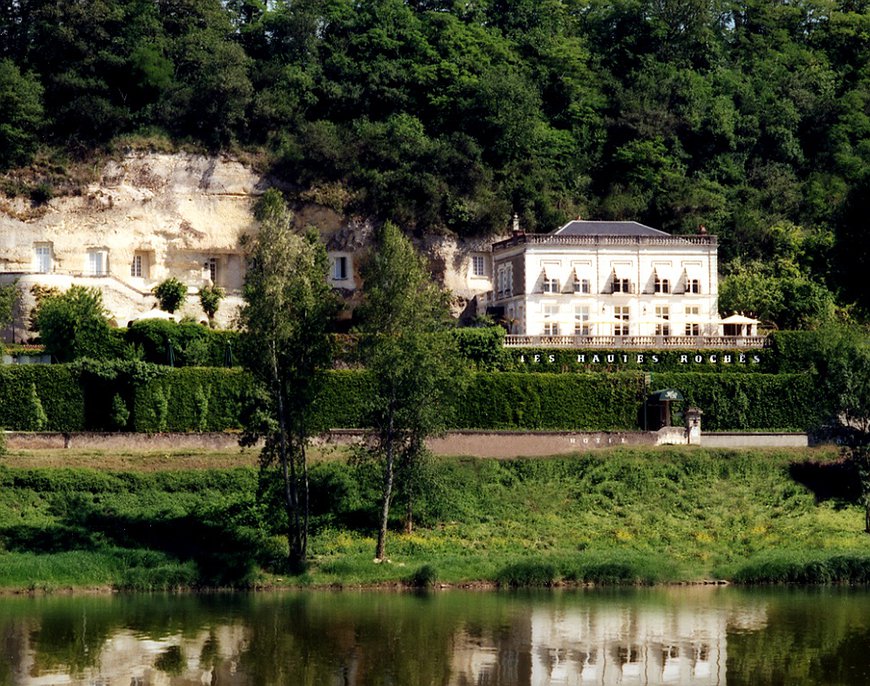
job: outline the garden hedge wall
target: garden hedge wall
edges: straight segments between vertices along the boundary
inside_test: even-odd
[[[607,374],[536,374],[514,373],[477,373],[473,378],[455,414],[458,428],[503,429],[548,429],[603,430],[636,429],[638,425],[638,408],[643,399],[643,375],[635,373]]]
[[[79,382],[79,374],[68,365],[9,365],[0,367],[0,426],[6,429],[24,431],[44,429],[59,431],[77,431],[86,429],[84,390]],[[37,419],[38,410],[34,406],[34,390],[39,405],[44,413],[44,426],[39,426]]]
[[[831,413],[809,374],[725,374],[664,372],[649,374],[632,372],[568,374],[505,372],[478,372],[473,375],[454,415],[454,428],[481,429],[628,430],[640,427],[640,414],[646,392],[672,387],[681,391],[690,405],[696,405],[704,411],[704,427],[708,430],[808,429],[819,425]],[[33,389],[45,414],[44,429],[58,431],[125,429],[143,432],[180,431],[219,431],[239,429],[246,400],[253,390],[253,379],[239,368],[170,368],[140,363],[90,363],[66,365],[28,365],[0,367],[0,425],[11,430],[32,430],[40,427],[34,425]],[[366,371],[331,371],[317,406],[321,426],[339,428],[363,427],[372,382]],[[122,401],[130,415],[121,423],[113,416],[113,406]]]
[[[805,374],[727,374],[713,375],[701,373],[662,373],[652,375],[652,390],[675,388],[681,391],[686,399],[685,406],[697,406],[703,410],[702,426],[704,430],[713,431],[744,430],[807,430],[821,425],[830,414],[825,400],[819,397],[813,375]]]

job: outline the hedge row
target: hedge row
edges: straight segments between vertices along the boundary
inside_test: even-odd
[[[655,388],[677,388],[685,396],[686,406],[697,406],[703,410],[702,426],[708,431],[749,430],[807,430],[821,425],[830,415],[824,399],[820,398],[812,376],[808,374],[728,374],[714,375],[699,373],[663,373],[653,375],[652,382]]]
[[[504,429],[626,430],[638,428],[646,392],[666,388],[680,389],[688,403],[704,410],[704,426],[710,430],[808,429],[818,425],[830,414],[824,399],[819,398],[810,374],[753,374],[657,373],[650,376],[639,372],[571,374],[475,373],[455,413],[455,428]],[[52,365],[0,367],[0,424],[11,430],[133,430],[143,432],[180,431],[219,431],[240,429],[243,412],[254,385],[251,377],[239,369],[199,368],[176,369],[138,363]],[[321,426],[352,428],[364,426],[371,380],[365,371],[339,371],[328,373],[326,386],[317,406]]]

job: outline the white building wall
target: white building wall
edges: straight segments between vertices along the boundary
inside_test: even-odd
[[[658,326],[668,326],[671,336],[696,335],[687,325],[697,324],[697,335],[713,335],[717,333],[718,274],[715,245],[670,243],[662,244],[627,244],[581,245],[521,243],[517,246],[494,254],[493,270],[495,287],[499,267],[518,254],[523,254],[522,264],[525,272],[524,289],[510,298],[499,298],[497,289],[493,295],[493,303],[504,308],[507,319],[509,308],[515,315],[523,304],[525,315],[511,333],[531,335],[553,334],[557,330],[559,335],[574,335],[577,307],[587,307],[589,314],[589,335],[607,336],[620,328],[615,315],[624,313],[614,308],[628,308],[629,318],[627,336],[656,336]],[[613,274],[630,280],[630,293],[611,293]],[[580,279],[589,278],[590,293],[575,293],[573,284],[575,268]],[[669,281],[669,293],[654,293],[656,275]],[[544,276],[558,280],[558,293],[544,292]],[[697,279],[700,283],[700,293],[687,292],[686,279]],[[667,308],[667,322],[662,320],[665,312],[662,308]]]

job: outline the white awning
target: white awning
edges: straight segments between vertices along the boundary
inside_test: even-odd
[[[693,264],[684,264],[683,269],[688,279],[702,279],[704,275],[703,268],[701,264]]]
[[[754,325],[759,323],[759,320],[739,314],[733,314],[728,317],[720,321],[719,323],[725,325]]]
[[[631,264],[623,263],[614,263],[612,266],[613,273],[617,279],[626,279],[631,280],[634,271]]]

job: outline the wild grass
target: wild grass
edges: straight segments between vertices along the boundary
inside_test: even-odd
[[[401,493],[394,507],[395,518],[388,540],[389,562],[373,563],[377,473],[367,466],[351,467],[337,459],[319,460],[311,469],[313,505],[309,568],[299,577],[285,574],[282,508],[270,484],[259,482],[256,468],[144,471],[0,467],[0,588],[110,587],[140,589],[213,586],[402,584],[419,587],[483,582],[512,587],[570,584],[644,584],[724,578],[740,582],[866,583],[870,576],[870,537],[863,533],[863,510],[848,497],[824,495],[849,491],[816,481],[845,479],[833,452],[791,450],[762,452],[669,449],[607,451],[544,459],[488,460],[443,457],[430,464],[428,496],[417,499],[415,531],[401,534]],[[811,478],[796,481],[794,465],[812,460]]]

